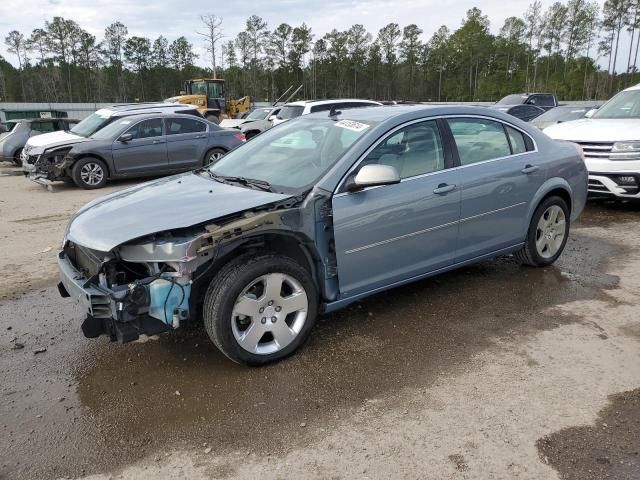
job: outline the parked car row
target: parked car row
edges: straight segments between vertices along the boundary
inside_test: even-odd
[[[99,110],[71,128],[35,137],[22,139],[24,147],[20,149],[20,159],[25,176],[37,183],[48,185],[58,181],[74,184],[85,189],[100,188],[112,179],[163,175],[182,172],[207,165],[218,160],[226,153],[245,141],[243,134],[234,130],[224,129],[203,118],[193,106],[162,103],[126,104]]]

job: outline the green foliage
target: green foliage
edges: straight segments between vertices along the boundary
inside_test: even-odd
[[[222,19],[212,14],[201,16],[205,32],[201,34],[209,57],[205,59],[210,68],[197,67],[193,47],[184,36],[172,40],[161,36],[153,41],[143,36],[130,36],[127,27],[119,21],[107,26],[100,41],[72,20],[55,17],[27,35],[13,30],[4,39],[9,54],[16,60],[17,68],[0,58],[0,98],[6,101],[105,101],[158,100],[178,94],[184,79],[217,75],[226,79],[228,95],[236,98],[249,94],[257,100],[274,100],[290,87],[302,86],[298,98],[354,96],[363,98],[432,101],[494,101],[507,94],[524,91],[551,91],[564,100],[607,98],[615,91],[640,80],[637,65],[640,42],[640,0],[605,0],[602,12],[596,0],[558,0],[543,11],[541,0],[534,0],[521,17],[508,17],[500,28],[491,29],[489,18],[477,7],[469,9],[459,27],[451,32],[445,25],[427,36],[417,23],[404,26],[390,22],[374,35],[361,24],[355,24],[345,31],[335,30],[316,36],[307,25],[278,24],[273,29],[258,15],[250,15],[238,36],[220,41]],[[627,68],[614,67],[621,64],[623,59]]]

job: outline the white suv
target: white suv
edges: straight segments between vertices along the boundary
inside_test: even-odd
[[[625,198],[640,198],[640,84],[620,92],[603,105],[589,118],[557,124],[544,129],[545,133],[554,139],[571,141],[580,145],[584,152],[585,162],[589,172],[589,195]]]
[[[312,113],[324,111],[329,111],[333,108],[339,109],[354,108],[370,106],[379,106],[381,103],[369,100],[351,99],[332,99],[330,100],[320,100],[298,101],[285,104],[277,115],[272,121],[274,126],[287,120]]]

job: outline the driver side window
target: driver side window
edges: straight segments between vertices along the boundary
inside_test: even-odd
[[[431,120],[410,125],[395,132],[371,151],[364,160],[362,165],[371,164],[382,164],[394,167],[402,179],[438,171],[444,169],[444,149],[436,121]]]
[[[151,119],[149,120],[145,120],[138,123],[125,132],[125,134],[131,134],[133,139],[138,139],[149,138],[153,137],[162,136],[163,127],[161,119]]]

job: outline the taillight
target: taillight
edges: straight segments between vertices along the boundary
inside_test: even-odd
[[[240,132],[236,133],[235,132],[234,136],[236,139],[242,142],[246,142],[246,138],[244,134]]]

